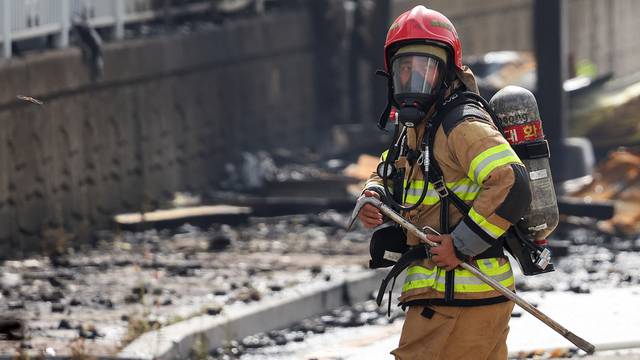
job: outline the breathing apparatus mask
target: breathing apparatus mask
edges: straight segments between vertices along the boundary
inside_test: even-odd
[[[407,127],[415,127],[425,118],[428,111],[435,102],[441,90],[444,64],[440,60],[430,56],[414,54],[398,55],[392,61],[392,75],[394,86],[394,99],[398,106],[398,120]]]
[[[428,111],[444,93],[446,86],[444,80],[446,72],[446,51],[438,46],[420,44],[422,45],[411,45],[400,48],[390,60],[391,67],[389,76],[393,91],[392,102],[398,110],[397,116],[399,121],[406,127],[415,127],[425,118]]]

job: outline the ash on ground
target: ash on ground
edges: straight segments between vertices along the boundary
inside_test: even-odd
[[[404,317],[404,313],[397,307],[393,307],[387,316],[387,307],[379,307],[373,299],[350,307],[342,307],[320,316],[297,323],[288,328],[261,333],[246,337],[238,341],[232,341],[210,352],[208,359],[223,359],[227,360],[248,357],[269,358],[282,358],[284,354],[290,355],[301,347],[296,343],[302,343],[309,337],[342,328],[353,328],[365,326],[382,326],[391,324]]]
[[[529,298],[544,298],[546,293],[571,292],[579,294],[587,294],[596,289],[603,289],[615,287],[634,287],[640,284],[640,240],[624,238],[608,235],[587,227],[566,224],[561,225],[550,242],[552,249],[557,253],[554,259],[555,271],[542,275],[526,277],[520,273],[513,259],[512,263],[516,274],[517,288],[520,294]],[[290,328],[256,335],[235,341],[213,351],[209,355],[209,359],[242,359],[295,358],[304,352],[305,346],[299,346],[295,343],[309,342],[319,346],[312,340],[325,332],[342,333],[339,329],[359,326],[374,327],[393,323],[404,315],[400,308],[393,306],[390,318],[386,313],[386,302],[379,308],[372,300],[349,308],[343,308],[314,319],[309,319]],[[534,358],[581,357],[574,348],[560,348],[551,354],[544,351],[534,354],[525,353],[519,354],[517,358]],[[515,307],[512,317],[521,317],[523,311]],[[369,335],[373,339],[381,334]]]
[[[626,238],[610,235],[582,226],[567,224],[561,224],[549,241],[554,259],[555,271],[535,276],[518,276],[516,284],[517,291],[569,291],[577,293],[589,293],[592,288],[605,288],[638,285],[640,280],[640,237],[630,237]]]
[[[331,280],[331,275],[367,266],[368,236],[366,231],[344,232],[347,216],[330,210],[318,214],[287,216],[268,218],[250,218],[248,224],[235,228],[220,223],[203,230],[187,224],[176,230],[115,233],[103,232],[97,248],[52,259],[42,257],[18,261],[5,261],[0,268],[0,355],[30,354],[66,356],[77,353],[96,355],[113,355],[127,343],[142,333],[203,313],[214,315],[220,312],[224,306],[238,302],[251,303],[300,283]]]

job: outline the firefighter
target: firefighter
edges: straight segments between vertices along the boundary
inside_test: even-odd
[[[458,265],[466,260],[503,285],[515,291],[511,264],[504,254],[502,235],[523,216],[531,201],[528,178],[523,164],[482,107],[467,106],[444,111],[444,104],[453,100],[460,91],[479,93],[473,74],[461,61],[461,45],[453,24],[443,14],[421,6],[417,6],[398,17],[389,28],[384,49],[385,70],[389,78],[392,105],[398,109],[397,121],[401,122],[406,135],[406,149],[392,164],[404,174],[402,200],[404,217],[419,227],[428,225],[444,235],[428,235],[428,239],[440,245],[431,249],[431,258],[416,260],[408,267],[399,302],[407,311],[398,348],[390,352],[398,359],[507,359],[506,339],[509,329],[508,323],[514,304]],[[389,200],[380,175],[374,172],[364,187],[363,195]],[[368,229],[380,226],[384,221],[379,209],[367,204],[358,215],[359,219]],[[471,208],[467,213],[463,213],[447,201],[450,191]],[[430,155],[439,168],[442,177],[433,179],[432,164],[423,171],[416,170],[427,163]],[[406,234],[406,242],[409,247],[418,245],[420,240],[412,234]],[[431,136],[433,153],[427,154],[426,139]],[[431,127],[437,117],[437,128]]]

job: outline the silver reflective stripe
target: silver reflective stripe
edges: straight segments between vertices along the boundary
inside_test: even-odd
[[[481,187],[475,183],[463,184],[451,187],[447,184],[450,190],[456,193],[476,193],[480,191]],[[413,183],[412,185],[407,191],[407,196],[414,196],[418,197],[422,194],[423,188],[419,184],[415,184],[421,187],[413,187]],[[438,195],[437,191],[433,188],[433,184],[429,183],[427,192],[426,196],[437,197]]]
[[[405,284],[413,281],[422,280],[431,280],[437,283],[444,285],[445,283],[445,277],[438,277],[438,271],[431,275],[425,274],[420,273],[408,275],[405,279]],[[481,280],[470,273],[469,276],[465,276],[455,275],[455,284],[468,285],[481,285],[486,284]],[[512,270],[510,269],[504,273],[497,275],[490,275],[491,278],[499,282],[509,279],[513,276]]]
[[[457,193],[474,193],[478,192],[481,188],[480,186],[474,183],[469,183],[471,184],[461,184],[450,189]]]
[[[474,170],[474,178],[477,183],[479,180],[479,176],[483,169],[488,165],[494,161],[505,158],[510,157],[514,157],[512,149],[507,149],[492,155],[491,155],[484,159],[478,164],[476,166]]]
[[[478,285],[485,284],[484,282],[475,276],[471,275],[472,276],[455,276],[455,284],[472,285]],[[490,277],[495,280],[499,282],[506,280],[513,276],[512,271],[510,270],[502,274],[496,275],[491,275]]]
[[[489,269],[491,269],[493,267],[493,263],[488,259],[482,259],[482,261],[485,267]]]
[[[439,275],[438,271],[434,271],[431,275],[420,273],[413,274],[409,275],[406,276],[405,280],[405,284],[413,281],[422,280],[433,280],[433,281],[441,284],[445,284],[445,280],[444,277],[440,278]]]
[[[421,196],[423,189],[421,188],[410,188],[407,192],[408,197],[409,196],[413,196],[417,197]],[[428,189],[426,195],[426,197],[437,197],[438,193],[434,190],[432,189]]]

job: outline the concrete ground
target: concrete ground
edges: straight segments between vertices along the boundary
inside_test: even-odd
[[[525,299],[537,305],[539,309],[571,331],[591,342],[602,350],[591,356],[579,352],[570,357],[594,360],[629,360],[640,359],[640,312],[632,310],[629,304],[640,304],[640,286],[622,288],[610,288],[594,289],[590,294],[578,294],[560,291],[548,292],[524,292],[520,293]],[[283,360],[292,359],[389,360],[393,358],[388,353],[397,346],[402,324],[401,319],[389,325],[369,326],[358,328],[335,329],[323,334],[310,337],[303,343],[264,349],[258,354],[242,356],[242,360],[258,360],[277,358]],[[541,355],[536,358],[551,358],[551,353],[568,358],[572,344],[532,316],[517,307],[514,311],[515,316],[510,322],[511,330],[508,340],[508,344],[512,358],[518,358],[518,353],[522,352],[522,358],[532,358],[536,348]]]

